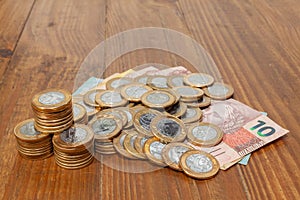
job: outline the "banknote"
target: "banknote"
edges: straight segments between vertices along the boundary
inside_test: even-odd
[[[288,130],[281,127],[269,118],[261,113],[240,102],[233,99],[222,101],[213,101],[211,106],[203,111],[204,114],[203,121],[218,125],[222,130],[224,134],[222,142],[214,147],[208,148],[199,147],[191,144],[194,148],[203,150],[210,153],[216,157],[220,164],[221,169],[225,170],[239,161],[246,155],[275,140],[288,133]]]

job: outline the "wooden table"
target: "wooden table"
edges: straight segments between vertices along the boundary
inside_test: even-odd
[[[123,0],[119,1],[109,0],[51,0],[0,0],[0,7],[0,127],[0,198],[5,199],[300,199],[299,145],[300,95],[299,82],[300,68],[300,2],[296,0],[253,0],[249,1],[191,0]],[[166,168],[147,173],[127,173],[109,168],[100,162],[96,161],[86,168],[78,170],[65,170],[56,165],[53,157],[40,161],[32,161],[23,159],[18,155],[13,130],[17,123],[33,116],[30,106],[32,95],[46,88],[57,87],[72,90],[76,74],[83,60],[96,45],[113,35],[126,30],[144,27],[162,27],[178,31],[193,38],[207,50],[217,65],[224,81],[234,86],[236,99],[258,110],[267,112],[271,118],[282,126],[290,130],[289,134],[253,153],[248,166],[236,165],[225,171],[220,171],[216,177],[208,180],[195,180],[186,176],[182,173]],[[126,70],[145,63],[159,63],[171,66],[182,65],[194,69],[189,63],[179,56],[153,49],[143,49],[124,55],[111,64],[105,75]]]

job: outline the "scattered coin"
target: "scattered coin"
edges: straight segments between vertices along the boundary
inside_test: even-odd
[[[83,99],[85,104],[91,107],[93,107],[98,108],[99,107],[99,103],[98,105],[95,100],[96,94],[100,92],[104,91],[106,90],[100,89],[93,89],[91,90],[90,90],[84,94]]]
[[[122,131],[120,135],[117,137],[113,139],[113,143],[115,148],[118,153],[127,158],[132,159],[138,159],[132,155],[125,150],[124,145],[124,140],[127,134],[126,132]]]
[[[144,152],[148,159],[155,164],[159,165],[160,166],[166,166],[166,165],[163,160],[162,155],[162,150],[165,146],[167,144],[162,143],[158,138],[154,137],[152,137],[145,142],[144,147]]]
[[[115,107],[124,106],[128,103],[127,100],[124,99],[119,92],[111,90],[104,90],[106,91],[99,92],[96,96],[96,102],[101,106],[99,107],[106,108],[110,108]]]
[[[204,88],[205,95],[206,95],[211,98],[214,99],[218,100],[222,100],[227,99],[233,96],[234,91],[233,87],[227,84],[219,83],[214,83],[214,84],[206,88]]]
[[[195,88],[188,86],[180,86],[182,87],[178,87],[172,88],[181,96],[181,100],[185,102],[192,102],[196,100],[201,99],[203,97],[204,93],[201,89],[197,88]]]
[[[195,108],[191,107],[192,108],[187,108],[186,111],[180,118],[184,123],[191,123],[195,122],[200,121],[200,120],[202,117],[203,113],[199,108]]]
[[[184,153],[189,150],[190,150],[194,149],[192,147],[188,145],[183,143],[176,142],[174,143],[170,143],[165,146],[162,151],[162,155],[164,162],[171,168],[179,171],[183,171],[182,170],[179,164],[180,158],[182,155]]]
[[[139,158],[140,159],[145,159],[145,155],[144,154],[140,154],[135,148],[134,143],[139,133],[137,131],[133,130],[129,130],[124,132],[127,132],[127,134],[124,139],[124,147],[126,151],[135,157]]]
[[[74,103],[76,104],[73,104],[73,111],[74,119],[74,123],[78,123],[87,124],[88,120],[86,109],[81,105],[79,104]]]
[[[118,78],[120,77],[115,77],[117,78],[113,78],[106,82],[106,89],[111,90],[113,90],[121,87],[128,84],[132,83],[134,81],[130,78],[122,77]]]
[[[154,117],[155,119],[155,117],[163,114],[161,112],[152,109],[144,108],[136,113],[134,117],[134,123],[133,121],[134,126],[137,130],[140,133],[147,136],[153,136],[150,129],[150,124]]]
[[[222,142],[221,141],[223,137],[223,133],[221,129],[217,126],[213,124],[209,123],[201,122],[200,123],[196,123],[190,126],[187,135],[188,141],[195,145],[206,147],[209,147],[214,146],[220,142]]]
[[[141,100],[142,95],[149,91],[153,91],[151,90],[153,89],[141,83],[131,83],[133,84],[129,84],[123,87],[122,86],[121,94],[124,98],[131,102],[140,102]]]
[[[188,107],[200,108],[204,108],[208,107],[211,103],[211,99],[208,97],[204,95],[202,95],[204,96],[200,99],[193,101],[189,102],[185,102]]]
[[[201,88],[212,85],[214,81],[214,78],[211,76],[207,74],[201,73],[193,73],[186,75],[183,80],[186,85],[189,85],[193,87],[197,87]]]
[[[120,110],[119,108],[111,108],[109,109],[105,109],[99,112],[96,116],[96,117],[100,115],[112,115],[119,119],[122,123],[122,127],[128,126],[127,125],[128,121],[127,114],[124,110]]]
[[[172,76],[168,77],[167,84],[170,88],[178,87],[180,86],[184,86],[183,77],[185,76],[179,75],[174,75],[176,76]]]
[[[150,91],[145,93],[142,97],[141,99],[142,103],[150,108],[159,108],[161,109],[166,108],[174,104],[175,100],[175,98],[173,95],[166,91],[160,90],[153,90],[155,91]]]
[[[155,76],[148,77],[147,81],[147,85],[148,85],[154,89],[165,89],[169,88],[167,84],[168,79],[166,78],[168,77],[164,76],[157,75]]]
[[[182,155],[180,159],[180,165],[183,170],[187,175],[197,179],[207,179],[211,178],[216,175],[219,170],[220,167],[218,161],[210,154],[203,151],[193,150],[189,150]]]
[[[179,119],[173,116],[169,116],[159,115],[161,116],[156,116],[151,122],[150,126],[152,134],[161,140],[163,142],[176,142],[183,141],[186,137],[186,132],[184,123]]]

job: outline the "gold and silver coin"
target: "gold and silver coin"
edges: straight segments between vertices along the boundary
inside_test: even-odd
[[[75,100],[73,98],[73,102],[74,104],[78,104],[82,106],[86,111],[88,119],[89,120],[96,114],[99,112],[100,108],[98,108],[86,105],[82,99],[83,98],[79,99],[79,98]]]
[[[54,152],[56,164],[63,168],[68,169],[77,169],[85,167],[92,162],[94,157],[92,152],[93,142],[94,135],[92,131],[87,125],[77,124],[72,127],[58,135],[54,135],[52,140],[54,148]]]
[[[134,117],[134,121],[133,122],[134,126],[138,132],[144,135],[149,136],[153,136],[153,135],[150,129],[150,124],[153,119],[157,116],[163,115],[162,114],[162,113],[158,111],[152,109],[144,108],[136,113]]]
[[[123,98],[119,92],[111,90],[104,90],[106,91],[99,92],[96,96],[96,103],[97,103],[103,108],[108,108],[124,106],[128,103],[126,99]]]
[[[118,153],[126,158],[132,159],[136,159],[138,158],[134,156],[129,153],[124,147],[124,142],[126,135],[127,137],[127,132],[122,131],[120,135],[117,137],[113,139],[113,144],[115,148]]]
[[[186,111],[180,118],[184,123],[191,123],[196,122],[201,120],[203,113],[201,110],[202,109],[197,108],[189,107],[191,108],[187,108]]]
[[[117,78],[113,78],[106,82],[106,89],[110,90],[114,90],[120,88],[125,85],[129,84],[133,82],[133,79],[125,77],[115,77]]]
[[[214,99],[218,100],[222,100],[227,99],[233,96],[234,91],[233,87],[227,84],[219,83],[214,83],[214,84],[206,88],[204,88],[205,95],[206,95],[211,98]]]
[[[174,75],[176,76],[172,76],[168,77],[167,84],[170,88],[182,86],[184,86],[183,77],[182,75]]]
[[[174,143],[170,143],[165,146],[162,151],[162,155],[164,162],[171,168],[179,171],[183,171],[182,170],[179,163],[180,159],[180,158],[182,155],[184,153],[189,150],[190,150],[194,149],[192,147],[188,145],[183,143],[176,142]]]
[[[178,103],[174,105],[169,109],[168,108],[167,114],[168,114],[172,115],[176,117],[180,117],[186,113],[187,109],[187,105],[185,103],[181,102]]]
[[[134,110],[130,108],[126,107],[118,107],[113,110],[119,110],[125,113],[126,115],[127,122],[125,126],[123,126],[125,130],[126,129],[132,128],[133,124],[133,118],[135,114]]]
[[[110,140],[115,137],[119,135],[119,134],[122,129],[122,124],[121,120],[116,117],[112,115],[97,115],[89,124],[92,129],[94,133],[95,142],[96,141],[106,141]]]
[[[201,122],[200,123],[196,123],[190,126],[187,135],[188,141],[195,145],[206,147],[209,147],[214,146],[221,142],[223,137],[223,133],[221,129],[217,126],[213,124],[209,123]]]
[[[191,102],[202,98],[204,94],[204,93],[201,89],[197,88],[195,88],[188,86],[182,86],[173,88],[181,97],[181,101],[187,102]]]
[[[17,142],[17,149],[20,155],[25,158],[28,159],[42,159],[50,157],[53,153],[53,150],[51,140],[51,135],[44,133],[38,132],[34,127],[34,119],[29,119],[22,122],[21,122],[15,127],[14,132]]]
[[[145,93],[142,97],[141,100],[143,104],[150,108],[156,108],[161,109],[169,107],[175,103],[175,96],[166,91],[160,90],[153,90],[155,91],[150,91]]]
[[[140,159],[144,159],[146,158],[144,154],[145,153],[139,153],[136,149],[134,143],[135,145],[135,141],[137,138],[139,133],[135,130],[133,129],[131,130],[127,130],[123,131],[128,133],[127,134],[124,139],[124,147],[126,151],[135,157],[139,158]]]
[[[98,93],[104,91],[103,89],[94,89],[90,90],[84,94],[83,99],[85,104],[91,107],[99,108],[97,107],[99,107],[99,103],[98,105],[95,100],[97,92]]]
[[[87,124],[88,120],[86,109],[81,105],[79,104],[74,103],[76,104],[73,104],[73,111],[74,119],[74,123],[78,123]]]
[[[158,75],[154,76],[152,76],[147,79],[147,86],[148,84],[151,88],[156,89],[165,89],[169,88],[167,84],[168,78],[169,77]]]
[[[105,109],[99,112],[96,116],[97,117],[99,115],[112,115],[119,119],[122,123],[122,127],[126,127],[128,123],[128,120],[127,113],[123,110],[116,108],[112,108],[108,109]]]
[[[166,166],[166,164],[164,162],[162,155],[162,151],[166,144],[162,143],[158,138],[154,137],[152,137],[147,140],[144,145],[144,152],[146,156],[149,160],[150,161],[155,164],[161,166]]]
[[[129,84],[122,87],[121,91],[121,95],[126,99],[131,102],[140,102],[141,100],[142,95],[149,91],[152,91],[153,89],[141,83],[132,83],[134,84]]]
[[[72,98],[71,94],[67,91],[59,89],[47,89],[35,95],[32,100],[32,107],[35,117],[35,121],[34,125],[36,129],[41,132],[52,133],[59,133],[67,129],[73,125],[73,119]]]
[[[172,142],[178,142],[183,141],[186,137],[186,132],[184,123],[179,119],[173,116],[166,116],[162,115],[156,117],[152,120],[150,125],[151,131],[153,134],[155,136],[163,142],[167,143]]]
[[[211,103],[211,99],[205,95],[202,95],[204,96],[200,99],[193,101],[189,102],[185,102],[188,107],[200,108],[204,108],[208,107]]]
[[[137,152],[146,159],[146,157],[144,151],[144,146],[145,142],[149,139],[149,136],[145,136],[145,135],[139,133],[137,136],[137,137],[134,142],[134,146]]]
[[[142,75],[137,77],[133,80],[136,82],[139,83],[146,85],[149,77],[151,76],[148,75]]]
[[[201,88],[212,85],[214,81],[214,78],[211,76],[207,74],[201,73],[193,73],[186,75],[183,80],[186,85],[189,85],[193,87],[197,87]]]
[[[220,167],[218,161],[210,154],[203,151],[193,150],[189,150],[182,155],[180,159],[180,165],[185,174],[194,178],[199,179],[207,179],[211,178],[217,174],[218,172]]]

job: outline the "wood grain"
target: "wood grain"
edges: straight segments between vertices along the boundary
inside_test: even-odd
[[[0,1],[0,114],[1,118],[0,123],[0,199],[7,199],[300,199],[299,149],[300,91],[299,87],[300,63],[300,18],[299,14],[300,4],[297,0],[265,1],[253,0],[249,1],[191,0],[123,0],[119,1],[107,0],[91,0],[85,1],[73,0],[59,1],[28,0],[24,1]],[[166,168],[146,173],[128,173],[117,169],[126,166],[133,170],[142,167],[152,167],[141,163],[134,165],[129,161],[116,155],[110,158],[111,167],[96,160],[88,167],[78,170],[64,170],[56,165],[53,157],[42,161],[32,161],[23,159],[17,154],[13,128],[19,122],[32,117],[30,102],[33,95],[40,90],[50,87],[64,88],[71,91],[82,61],[97,44],[123,31],[145,27],[160,27],[181,32],[194,39],[205,48],[212,57],[224,81],[234,86],[236,99],[258,110],[266,111],[272,119],[291,131],[288,135],[273,143],[253,153],[248,166],[236,165],[226,171],[222,171],[213,179],[201,181],[190,178],[179,172]],[[184,58],[167,51],[156,49],[143,49],[129,52],[114,60],[105,71],[106,76],[138,66],[154,63],[170,66],[184,65],[191,70],[196,70],[198,66],[194,66]],[[103,52],[104,58],[108,58],[110,52],[117,51],[129,44],[125,42]],[[179,42],[166,35],[162,36],[164,45],[174,49],[174,43]],[[187,49],[189,54],[195,54],[195,46]],[[145,38],[136,37],[137,43]],[[98,67],[103,70],[103,66]]]

